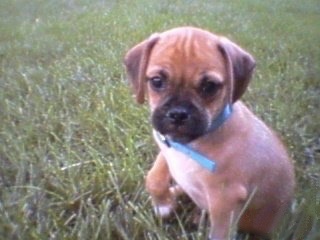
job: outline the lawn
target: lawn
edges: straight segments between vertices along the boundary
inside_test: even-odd
[[[148,196],[144,188],[144,175],[151,165],[157,149],[152,139],[147,107],[138,106],[134,101],[126,80],[122,59],[128,49],[154,32],[182,25],[198,26],[229,37],[254,55],[257,62],[257,68],[250,86],[243,99],[257,115],[279,132],[287,145],[295,165],[297,184],[295,199],[291,208],[274,235],[274,239],[288,239],[293,235],[295,239],[312,240],[320,239],[320,37],[320,4],[318,0],[280,0],[260,1],[252,0],[208,1],[179,0],[173,1],[140,0],[134,1],[90,0],[36,0],[32,1],[14,0],[1,0],[0,5],[0,234],[0,239],[169,239],[203,239],[207,233],[206,216],[199,226],[190,227],[187,209],[183,209],[180,214],[169,221],[162,221],[154,216]]]

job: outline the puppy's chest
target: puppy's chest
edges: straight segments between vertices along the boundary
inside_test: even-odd
[[[196,161],[184,154],[172,148],[168,147],[156,139],[161,151],[167,162],[169,169],[170,173],[173,178],[182,189],[201,207],[206,208],[205,203],[199,202],[200,199],[202,199],[203,192],[200,175],[203,169]]]
[[[195,176],[199,171],[200,169],[198,163],[197,163],[189,157],[184,154],[179,152],[173,148],[169,148],[165,146],[161,146],[161,151],[164,156],[166,159],[170,172],[172,176],[179,185],[186,188],[192,187],[195,183]]]

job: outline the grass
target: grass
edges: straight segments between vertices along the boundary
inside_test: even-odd
[[[0,226],[0,239],[203,239],[207,231],[205,215],[199,226],[190,231],[186,209],[170,222],[164,222],[154,217],[143,183],[144,174],[150,166],[157,150],[151,138],[147,107],[136,106],[126,82],[121,58],[129,48],[154,32],[182,25],[192,25],[202,27],[230,37],[254,55],[258,64],[256,72],[244,100],[257,114],[282,135],[295,162],[297,186],[294,204],[275,234],[274,239],[285,239],[292,234],[297,239],[320,239],[320,120],[319,107],[320,85],[320,53],[319,38],[320,6],[318,0],[298,1],[256,1],[252,0],[238,1],[147,1],[59,0],[11,1],[5,0],[0,2]]]

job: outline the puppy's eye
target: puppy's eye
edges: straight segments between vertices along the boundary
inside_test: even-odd
[[[220,88],[221,84],[218,83],[208,79],[209,78],[204,78],[201,83],[200,88],[200,92],[203,97],[207,97],[215,95],[215,94],[219,89]]]
[[[159,91],[164,89],[166,84],[165,79],[163,77],[157,76],[155,77],[153,77],[149,79],[150,84],[152,88],[156,91]]]

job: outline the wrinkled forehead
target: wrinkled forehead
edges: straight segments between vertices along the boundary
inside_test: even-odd
[[[149,61],[149,66],[147,72],[153,71],[155,69],[164,68],[176,74],[183,74],[181,71],[188,75],[196,74],[201,72],[210,71],[225,72],[225,66],[223,57],[218,48],[219,38],[211,33],[203,31],[196,31],[193,29],[188,29],[184,30],[169,31],[161,34],[160,39],[152,51]]]

